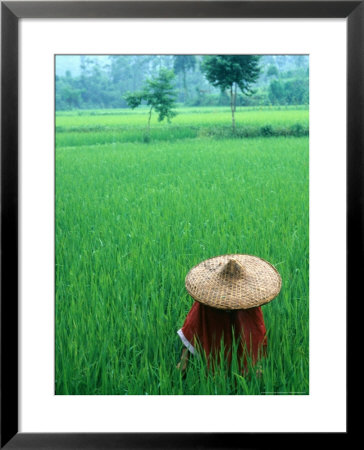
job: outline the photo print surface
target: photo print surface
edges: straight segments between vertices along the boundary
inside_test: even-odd
[[[303,55],[114,55],[55,55],[56,214],[55,393],[64,395],[309,395],[309,56]]]

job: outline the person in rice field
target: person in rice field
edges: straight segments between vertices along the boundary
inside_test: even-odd
[[[266,330],[261,305],[268,303],[279,294],[282,282],[279,273],[270,263],[256,256],[237,254],[219,256],[205,260],[191,269],[186,276],[185,285],[188,292],[195,301],[186,318],[183,325],[177,332],[184,346],[181,359],[177,366],[183,373],[186,369],[190,353],[194,355],[204,352],[207,358],[209,367],[211,362],[218,361],[222,344],[224,348],[224,356],[230,366],[232,358],[233,340],[237,345],[237,352],[240,370],[245,373],[248,367],[248,360],[254,366],[262,355],[266,353],[267,341]]]

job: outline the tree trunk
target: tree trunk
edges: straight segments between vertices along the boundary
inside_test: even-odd
[[[151,106],[149,112],[147,128],[147,133],[145,137],[144,138],[145,142],[149,142],[150,140],[150,125],[152,112],[153,106]]]
[[[148,121],[148,125],[147,130],[148,128],[148,134],[150,134],[150,124],[152,112],[153,107],[151,106],[149,113]]]
[[[186,72],[184,69],[183,74],[183,78],[184,94],[184,102],[185,104],[188,97],[188,92],[186,78]]]
[[[234,135],[236,130],[235,123],[235,118],[236,100],[236,88],[234,94],[233,85],[231,85],[230,92],[231,105],[232,119],[232,131]]]

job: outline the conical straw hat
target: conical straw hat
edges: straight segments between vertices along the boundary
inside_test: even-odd
[[[185,285],[188,292],[196,301],[215,308],[228,310],[245,309],[259,306],[269,302],[275,298],[279,293],[281,288],[281,278],[278,272],[270,263],[256,256],[240,254],[231,254],[214,257],[206,260],[193,267],[188,273],[185,280]]]

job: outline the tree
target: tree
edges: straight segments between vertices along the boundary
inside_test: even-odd
[[[271,103],[274,104],[281,104],[281,105],[285,104],[285,91],[283,82],[278,80],[273,80],[270,84],[269,86],[268,95]]]
[[[150,136],[150,122],[153,109],[158,113],[158,121],[162,121],[167,118],[168,123],[177,113],[172,109],[175,106],[176,92],[174,88],[173,81],[175,77],[173,71],[161,67],[158,75],[147,79],[144,86],[141,91],[137,91],[133,93],[128,92],[124,97],[125,100],[130,108],[134,109],[142,104],[143,100],[149,107],[147,131],[148,141]]]
[[[193,70],[195,69],[196,61],[196,56],[192,55],[175,55],[174,57],[174,61],[173,66],[175,73],[182,73],[184,92],[184,101],[185,103],[188,98],[188,91],[186,79],[186,75],[188,70]]]
[[[277,77],[279,76],[279,72],[277,66],[272,64],[268,66],[267,72],[267,76],[270,77]]]
[[[300,78],[296,78],[285,81],[275,80],[270,83],[269,88],[268,94],[271,104],[278,104],[283,105],[288,104],[293,105],[308,104],[309,100],[309,87],[308,78],[298,79]]]
[[[57,87],[56,104],[59,108],[60,105],[62,109],[70,110],[71,109],[79,108],[81,101],[81,91],[77,89],[73,89],[70,85],[62,82],[61,83],[57,83]]]
[[[228,91],[230,98],[230,102],[232,117],[232,127],[234,133],[235,131],[235,117],[237,93],[239,87],[243,95],[250,95],[254,93],[252,86],[257,80],[260,73],[259,62],[260,56],[256,55],[212,55],[210,56],[205,56],[202,65],[202,69],[208,81],[215,87],[219,87],[222,92]]]

